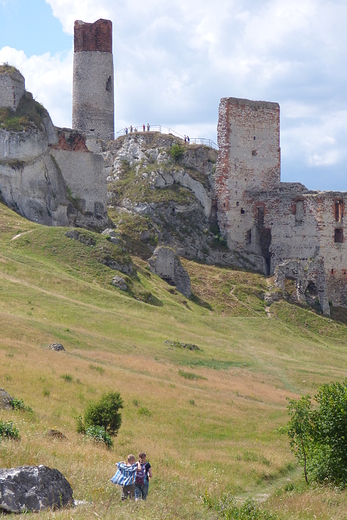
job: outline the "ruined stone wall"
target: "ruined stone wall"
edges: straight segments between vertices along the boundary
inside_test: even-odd
[[[219,223],[222,234],[227,238],[229,248],[251,258],[259,270],[266,274],[273,274],[276,267],[292,260],[306,270],[303,295],[313,299],[315,289],[320,300],[324,302],[324,312],[327,312],[327,300],[336,305],[347,306],[347,232],[344,227],[347,193],[309,191],[301,183],[280,183],[279,106],[273,103],[254,102],[240,99],[226,98],[221,100],[218,127],[218,142],[220,149],[215,181]],[[325,288],[324,299],[322,295],[322,282]],[[312,293],[305,295],[306,290]]]
[[[70,224],[79,227],[83,227],[101,229],[105,229],[107,222],[107,208],[106,204],[107,196],[107,189],[103,158],[99,155],[86,151],[76,151],[64,150],[53,148],[51,153],[63,175],[67,188],[69,200],[73,207],[69,209],[69,214]]]
[[[251,240],[249,235],[254,223],[254,209],[247,191],[263,191],[272,189],[280,183],[279,108],[278,103],[272,103],[230,98],[224,98],[220,102],[218,128],[218,141],[220,152],[217,164],[215,182],[219,226],[222,234],[227,240],[229,248],[259,254],[260,250],[256,246],[256,242]],[[263,262],[260,258],[259,269],[263,270]]]
[[[271,254],[271,272],[273,272],[276,266],[289,259],[298,259],[304,262],[321,259],[324,266],[328,300],[335,305],[347,306],[347,249],[345,240],[344,217],[344,210],[347,199],[347,193],[329,192],[314,192],[306,191],[283,195],[275,191],[268,193],[266,204],[269,209],[267,216],[266,223],[271,229],[272,239],[270,248]]]
[[[25,89],[25,82],[24,78],[19,71],[14,70],[16,71],[0,73],[0,107],[9,108],[16,110],[17,107],[24,93]]]
[[[347,232],[345,224],[347,216],[344,215],[347,202],[347,192],[321,192],[311,197],[315,199],[316,207],[316,217],[320,240],[320,254],[324,259],[324,263],[326,274],[329,300],[335,305],[347,306]]]
[[[74,47],[73,84],[73,104],[72,127],[90,137],[101,138],[107,140],[114,139],[114,78],[112,48],[112,22],[107,20],[99,20],[92,24],[76,21],[74,28]]]

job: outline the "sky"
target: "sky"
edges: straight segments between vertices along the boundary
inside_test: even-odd
[[[282,181],[301,182],[310,189],[347,191],[347,102],[345,94],[347,83],[347,1],[343,0],[178,0],[169,3],[158,0],[0,0],[0,64],[6,62],[19,68],[26,80],[26,87],[49,111],[55,125],[71,128],[72,97],[73,25],[77,19],[90,23],[102,17],[113,21],[113,51],[115,72],[116,132],[129,125],[140,126],[144,123],[168,127],[191,137],[204,137],[217,141],[216,130],[220,98],[233,97],[279,102],[281,110]]]

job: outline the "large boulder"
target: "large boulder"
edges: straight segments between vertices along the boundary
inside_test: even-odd
[[[191,296],[191,284],[189,275],[183,267],[178,256],[173,249],[163,246],[158,246],[155,250],[152,257],[148,261],[150,270],[171,285],[176,286],[176,289],[188,298]]]
[[[11,403],[11,402],[13,398],[2,388],[0,388],[0,409],[9,409],[7,410],[13,409]]]
[[[41,511],[48,508],[58,508],[70,505],[73,505],[73,491],[69,483],[63,475],[56,469],[51,469],[45,466],[41,465],[39,466],[25,466],[9,469],[0,469],[0,509],[7,512],[20,513],[27,511]]]

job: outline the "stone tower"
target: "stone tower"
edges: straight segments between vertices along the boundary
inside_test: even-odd
[[[72,124],[73,128],[83,133],[88,137],[101,138],[107,140],[114,140],[114,80],[112,46],[112,21],[100,19],[94,23],[86,23],[79,20],[74,23],[74,54],[73,77],[73,103]]]
[[[229,247],[234,250],[244,251],[261,257],[261,262],[256,268],[268,274],[270,267],[270,256],[271,232],[267,225],[267,207],[254,194],[265,193],[280,187],[280,106],[276,103],[233,98],[224,98],[220,101],[218,128],[218,142],[220,150],[216,168],[215,185],[217,200],[218,221],[222,235],[226,238]]]
[[[9,108],[13,110],[16,110],[21,99],[25,91],[25,82],[24,78],[20,72],[12,66],[6,65],[0,65],[0,107]]]

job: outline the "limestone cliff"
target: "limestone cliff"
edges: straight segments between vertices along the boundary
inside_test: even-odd
[[[220,236],[216,216],[214,185],[214,172],[218,151],[201,145],[188,145],[176,137],[153,132],[127,134],[109,143],[89,141],[88,146],[99,149],[104,157],[108,184],[108,203],[109,213],[116,223],[118,232],[125,236],[133,252],[147,258],[151,255],[158,244],[173,247],[178,254],[184,257],[212,264],[231,265],[246,267],[251,267],[251,262],[238,254],[230,251]]]
[[[24,90],[24,77],[14,67],[0,66],[0,85],[4,87],[0,94],[0,197],[11,208],[30,220],[46,225],[77,226],[102,229],[107,225],[106,186],[103,161],[101,157],[90,152],[85,145],[85,137],[69,130],[60,130],[55,128],[47,111],[33,99],[32,95]],[[14,99],[11,106],[11,95]]]

